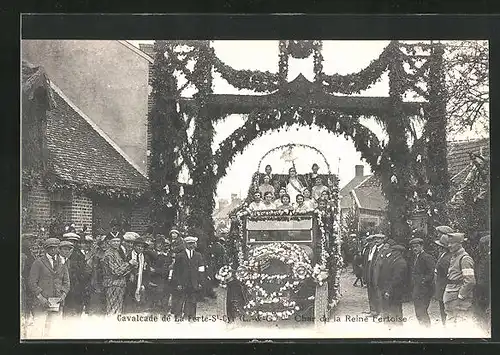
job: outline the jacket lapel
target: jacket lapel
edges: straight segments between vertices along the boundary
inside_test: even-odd
[[[50,262],[47,256],[45,255],[43,255],[42,260],[42,262],[50,271],[55,272],[55,271]]]

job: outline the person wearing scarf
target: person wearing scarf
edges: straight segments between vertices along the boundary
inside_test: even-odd
[[[289,177],[288,182],[286,186],[286,191],[292,201],[295,201],[298,194],[301,194],[304,188],[303,184],[300,182],[297,176],[296,169],[293,167],[289,169]]]
[[[147,246],[146,240],[139,236],[133,240],[133,249],[131,252],[131,260],[134,260],[137,264],[137,268],[134,268],[130,274],[129,279],[129,285],[127,288],[127,292],[125,296],[125,302],[124,304],[125,308],[124,313],[134,313],[144,311],[146,304],[146,292],[145,285],[148,285],[149,281],[149,275],[148,271],[149,267],[149,262],[146,258],[144,252]]]

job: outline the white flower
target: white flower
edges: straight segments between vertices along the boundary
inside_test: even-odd
[[[432,196],[432,191],[429,189],[428,188],[427,194],[430,196]]]
[[[391,182],[393,183],[397,183],[397,181],[398,181],[396,176],[394,175],[392,175],[391,178]]]
[[[256,130],[259,131],[260,131],[260,127],[258,123],[256,125]]]
[[[417,163],[418,162],[421,162],[422,157],[419,153],[416,158]]]

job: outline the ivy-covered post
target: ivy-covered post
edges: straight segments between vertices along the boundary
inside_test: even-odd
[[[181,118],[177,108],[177,81],[174,75],[174,69],[165,55],[167,48],[170,44],[165,41],[155,41],[154,48],[155,56],[152,71],[152,93],[153,105],[149,115],[151,135],[151,146],[149,170],[149,179],[152,198],[150,218],[157,231],[166,235],[175,222],[179,206],[178,195],[179,191],[177,180],[179,169],[177,163],[182,142],[177,133],[181,127],[179,123]]]
[[[282,86],[287,83],[289,55],[287,47],[287,41],[281,40],[279,42],[279,54],[278,73],[279,77],[278,79],[278,83],[281,87]]]
[[[195,125],[192,142],[193,148],[194,168],[192,174],[193,185],[190,198],[188,200],[189,208],[190,212],[187,219],[188,229],[199,238],[199,246],[202,251],[206,248],[208,239],[214,236],[213,210],[215,206],[214,199],[214,195],[216,187],[216,179],[214,165],[214,160],[212,150],[212,145],[214,134],[213,121],[214,117],[208,106],[208,98],[212,91],[212,52],[209,41],[201,41],[197,49],[198,53],[194,71],[197,75],[195,78],[195,85],[198,91],[194,96],[198,110],[195,120]]]
[[[426,169],[429,185],[429,190],[427,191],[428,211],[428,230],[432,230],[438,224],[446,224],[448,221],[446,206],[448,200],[450,181],[448,172],[447,155],[447,134],[446,95],[445,80],[443,66],[443,58],[444,50],[443,45],[439,43],[435,43],[432,47],[430,60],[428,90],[429,96],[429,102],[428,107],[425,111],[426,117],[426,132],[427,160]]]
[[[388,201],[388,207],[387,212],[390,225],[390,237],[400,243],[406,244],[410,236],[409,219],[409,215],[408,211],[409,205],[408,195],[410,184],[410,173],[407,165],[409,157],[409,150],[403,116],[403,102],[405,73],[403,65],[403,54],[397,44],[397,42],[391,42],[392,46],[389,61],[389,90],[390,100],[386,122],[388,137],[388,142],[384,150],[383,157],[381,161],[381,173],[383,192]]]

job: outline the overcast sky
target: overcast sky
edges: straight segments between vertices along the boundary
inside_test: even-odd
[[[268,133],[254,140],[241,155],[237,156],[232,165],[228,168],[227,175],[219,182],[216,199],[230,197],[231,193],[246,194],[252,175],[256,170],[259,160],[268,151],[277,146],[289,143],[307,144],[316,147],[326,156],[332,173],[339,173],[341,187],[348,183],[354,176],[354,166],[360,164],[365,166],[365,174],[370,174],[370,168],[361,158],[360,153],[356,151],[352,140],[337,136],[316,128],[292,127],[288,131],[282,130]],[[212,45],[217,55],[222,61],[236,69],[245,69],[278,72],[278,41],[213,41]],[[356,72],[368,66],[370,62],[378,57],[390,41],[323,41],[324,70],[326,74],[346,74]],[[231,115],[215,126],[216,132],[213,146],[214,152],[220,143],[245,121],[245,116]],[[311,164],[316,161],[320,166],[320,172],[326,172],[326,165],[322,157],[309,150],[299,149],[296,153],[298,157],[296,163],[299,174],[309,172]],[[301,73],[312,82],[314,77],[312,56],[305,59],[289,59],[289,71],[288,80],[291,81]],[[236,90],[216,73],[214,77],[213,88],[215,93],[224,94],[248,94],[253,92],[246,90]],[[267,163],[271,164],[275,173],[285,173],[291,165],[280,158],[281,152],[269,155],[261,167],[261,172]],[[388,96],[388,80],[386,72],[381,80],[360,95],[367,96]],[[386,139],[383,129],[372,120],[366,119],[361,122],[369,128],[382,140]],[[152,41],[128,41],[137,46],[142,42],[152,43]],[[185,94],[189,97],[193,91],[187,90]]]

